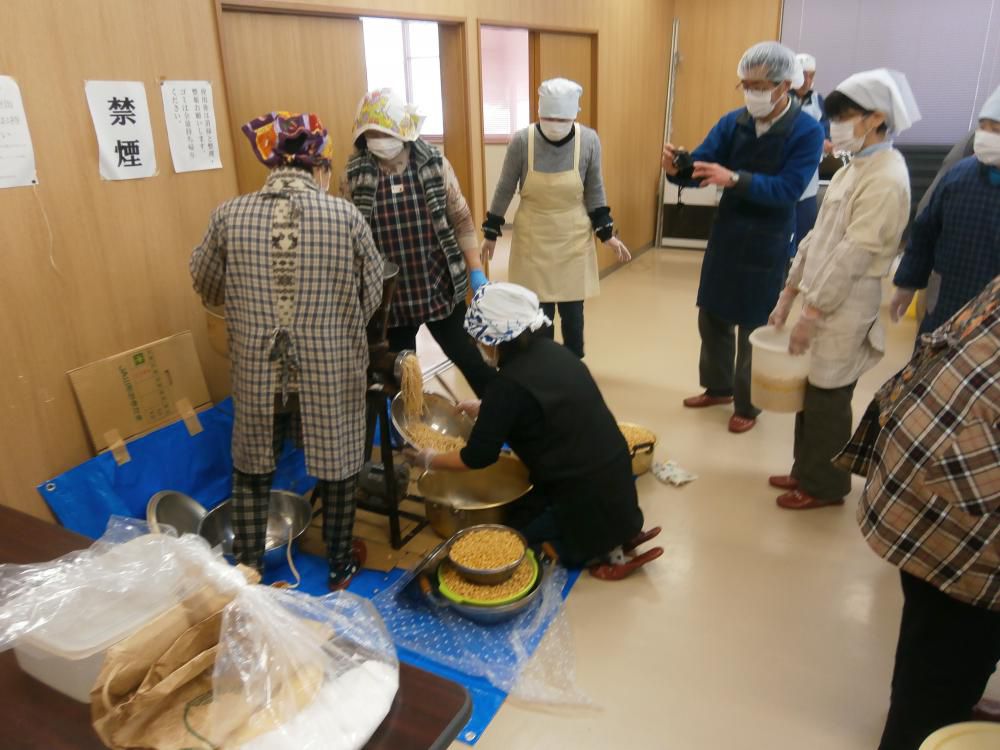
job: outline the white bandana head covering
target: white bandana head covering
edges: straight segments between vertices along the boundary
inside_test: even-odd
[[[796,57],[804,72],[816,72],[816,60],[814,56],[807,53],[800,53],[796,55]]]
[[[796,90],[802,87],[805,82],[804,70],[801,63],[796,56],[793,75],[791,81],[791,88]]]
[[[551,324],[549,318],[541,311],[538,297],[528,289],[515,284],[505,283],[489,283],[480,288],[473,297],[465,318],[465,330],[480,343],[489,346],[511,341],[527,331],[533,332]]]
[[[538,114],[540,118],[575,119],[580,111],[579,100],[583,92],[582,86],[576,82],[563,78],[555,78],[543,82],[538,90],[539,99]]]
[[[979,119],[988,119],[1000,121],[1000,87],[998,87],[990,96],[986,101],[982,109],[979,114]]]
[[[906,130],[921,119],[921,114],[905,75],[901,72],[884,68],[880,68],[854,74],[838,85],[836,89],[867,110],[882,112],[888,117],[886,122],[890,134],[899,134]]]
[[[391,89],[384,88],[371,91],[364,96],[359,104],[354,124],[352,140],[356,140],[367,131],[378,131],[398,138],[405,142],[412,142],[418,139],[425,117],[418,114],[416,106],[407,103]]]

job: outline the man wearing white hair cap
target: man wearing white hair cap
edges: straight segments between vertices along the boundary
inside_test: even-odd
[[[816,58],[809,54],[799,52],[796,56],[796,71],[802,75],[792,85],[804,113],[808,114],[820,123],[824,130],[824,153],[830,153],[832,146],[829,137],[829,122],[824,113],[823,108],[824,98],[812,89],[816,73]],[[818,166],[809,183],[805,189],[796,208],[796,218],[795,237],[792,244],[791,254],[793,258],[801,241],[813,228],[818,214],[818,205],[819,171]]]
[[[442,455],[428,450],[406,456],[411,462],[436,471],[465,471],[485,468],[497,462],[506,443],[528,468],[534,492],[511,507],[510,524],[523,532],[530,544],[553,543],[562,561],[571,566],[590,564],[594,576],[617,581],[663,553],[660,547],[636,555],[634,550],[657,534],[659,529],[642,532],[643,516],[638,504],[628,447],[586,366],[566,348],[541,334],[551,325],[533,292],[515,284],[489,284],[475,294],[466,317],[466,329],[481,345],[494,350],[499,372],[480,401],[460,405],[477,420],[465,448]]]
[[[916,217],[904,255],[893,281],[897,288],[890,304],[892,320],[899,320],[910,306],[917,289],[927,289],[932,279],[936,278],[937,293],[928,302],[927,312],[920,325],[919,334],[932,333],[981,292],[1000,272],[1000,87],[987,100],[979,114],[978,128],[975,132],[973,142],[974,155],[958,161],[942,176],[928,204]]]
[[[515,217],[508,275],[511,281],[536,291],[549,318],[554,319],[558,308],[564,344],[580,358],[584,356],[584,300],[599,294],[599,279],[594,234],[621,263],[632,259],[627,247],[617,237],[605,193],[601,168],[601,144],[596,131],[576,123],[583,89],[578,83],[560,77],[543,82],[539,88],[538,123],[516,133],[511,139],[483,228],[485,239],[482,246],[483,259],[491,259],[505,220],[504,216],[515,193],[520,188],[520,203]],[[544,335],[553,336],[553,330],[548,327]]]
[[[796,419],[794,463],[789,474],[770,477],[770,485],[786,491],[776,499],[779,507],[790,510],[805,510],[843,504],[851,488],[850,474],[830,462],[851,436],[852,420],[851,401],[858,378],[877,363],[884,355],[884,332],[879,321],[882,283],[899,251],[900,239],[909,219],[910,199],[908,170],[902,155],[892,147],[889,132],[901,132],[920,117],[903,74],[877,69],[851,76],[826,98],[825,110],[831,121],[831,135],[835,151],[854,155],[850,165],[837,171],[827,191],[814,229],[803,239],[785,287],[768,321],[776,327],[784,327],[796,295],[804,296],[802,312],[791,332],[789,349],[792,355],[812,351],[804,404]]]

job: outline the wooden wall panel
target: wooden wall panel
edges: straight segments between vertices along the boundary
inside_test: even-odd
[[[695,148],[723,114],[743,105],[742,91],[738,88],[737,65],[746,49],[760,41],[778,39],[782,0],[675,0],[675,15],[680,21],[678,45],[681,55],[676,84],[672,142],[690,150]]]
[[[241,129],[242,124],[269,111],[309,111],[317,114],[333,136],[334,193],[341,172],[353,149],[352,128],[358,103],[366,90],[366,73],[362,25],[358,19],[259,14],[223,10],[222,15],[222,42],[226,65],[233,138],[236,148],[240,192],[251,192],[260,188],[266,178],[267,170],[254,156]]]
[[[228,393],[228,367],[208,347],[203,310],[191,287],[187,264],[192,247],[200,240],[212,208],[237,192],[213,0],[33,0],[4,15],[4,43],[0,48],[0,73],[15,77],[20,85],[36,153],[39,187],[0,190],[0,237],[5,269],[0,276],[0,336],[5,348],[0,383],[4,401],[0,426],[0,501],[42,517],[50,516],[34,485],[89,458],[91,452],[66,373],[71,368],[186,329],[193,330],[214,398]],[[108,183],[99,178],[96,141],[83,89],[85,79],[143,80],[150,109],[159,175],[148,179]],[[177,175],[172,171],[159,86],[161,78],[212,80],[224,169]]]
[[[444,151],[455,172],[459,183],[465,195],[472,195],[472,135],[470,127],[468,92],[469,88],[465,51],[466,45],[466,30],[463,24],[440,24],[439,29],[439,49],[441,72],[441,86],[443,106]]]
[[[537,57],[537,84],[533,80],[531,88],[534,92],[541,82],[551,78],[562,77],[578,82],[583,88],[584,92],[580,101],[579,123],[595,128],[594,104],[594,90],[592,53],[593,39],[591,35],[540,32],[532,35],[538,41],[535,53]]]

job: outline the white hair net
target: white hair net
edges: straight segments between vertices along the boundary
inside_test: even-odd
[[[765,41],[754,45],[745,52],[738,65],[737,74],[741,79],[748,79],[758,69],[763,69],[765,79],[778,83],[792,80],[795,72],[795,54],[791,49],[777,42],[771,41]]]
[[[575,119],[580,111],[579,102],[584,90],[581,85],[573,81],[563,78],[545,80],[538,89],[539,103],[538,108],[540,117],[547,117],[567,119]]]
[[[796,56],[794,71],[791,81],[791,85],[792,89],[799,89],[804,85],[805,81],[804,71],[800,62]]]
[[[526,331],[536,331],[543,327],[551,325],[551,320],[541,311],[538,296],[525,287],[508,283],[492,283],[482,286],[474,296],[465,317],[465,329],[473,337],[483,344],[490,346],[513,340]]]
[[[986,101],[982,109],[979,114],[979,119],[988,119],[1000,121],[1000,87],[998,87],[990,96]]]
[[[898,134],[906,130],[921,119],[921,114],[905,75],[902,72],[880,68],[853,74],[835,88],[865,109],[880,112],[887,116],[887,125],[890,133]]]
[[[804,72],[816,72],[816,60],[814,56],[807,53],[800,53],[796,55],[797,62],[799,62]]]

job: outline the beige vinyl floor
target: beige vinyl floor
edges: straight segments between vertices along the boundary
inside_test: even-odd
[[[647,527],[662,524],[665,555],[624,582],[606,583],[584,574],[567,601],[579,687],[595,702],[595,709],[545,711],[509,699],[478,743],[480,750],[639,748],[646,750],[862,750],[876,747],[884,720],[901,602],[897,571],[874,555],[861,538],[854,519],[860,479],[845,507],[795,513],[777,509],[766,476],[790,469],[793,417],[765,414],[754,431],[738,437],[727,432],[728,408],[695,411],[683,409],[681,399],[698,391],[695,296],[702,253],[652,249],[602,282],[602,295],[586,304],[587,362],[617,418],[647,425],[659,435],[657,460],[674,459],[701,479],[683,488],[666,487],[648,474],[637,485]],[[876,387],[907,360],[914,334],[913,322],[889,326],[889,352],[878,368],[862,377],[855,400],[856,415],[866,405]],[[420,344],[425,357],[434,358],[432,343],[425,337]],[[1000,682],[995,678],[988,693],[1000,698]]]

